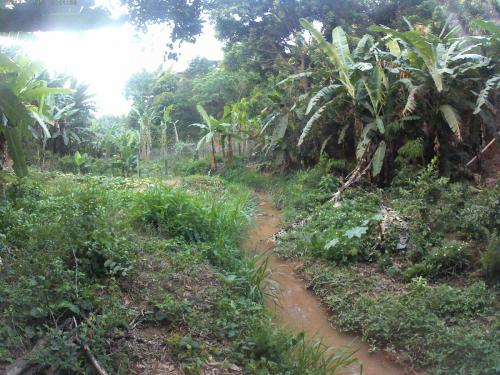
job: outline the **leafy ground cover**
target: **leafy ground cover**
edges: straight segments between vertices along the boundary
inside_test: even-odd
[[[158,181],[69,175],[33,172],[31,177],[19,180],[8,174],[1,175],[2,198],[0,206],[0,367],[3,371],[18,358],[23,358],[39,372],[89,374],[93,371],[85,351],[85,346],[107,371],[114,374],[147,373],[241,373],[326,374],[328,370],[319,359],[323,348],[305,343],[304,338],[287,335],[272,325],[269,315],[263,307],[259,272],[238,248],[239,237],[251,220],[254,204],[252,192],[247,188],[213,177],[189,177],[173,187]]]
[[[274,190],[275,203],[283,208],[290,226],[278,239],[277,252],[282,257],[303,259],[302,274],[332,313],[332,322],[341,329],[361,334],[374,350],[384,350],[393,354],[402,363],[437,374],[496,374],[500,369],[498,357],[500,337],[499,290],[498,282],[500,254],[500,244],[498,236],[500,204],[500,187],[478,187],[438,177],[432,165],[412,179],[400,180],[384,190],[363,186],[346,192],[337,204],[330,200],[337,179],[317,168],[299,172]]]

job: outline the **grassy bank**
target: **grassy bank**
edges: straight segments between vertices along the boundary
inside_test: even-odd
[[[242,254],[238,247],[240,237],[251,221],[255,203],[251,189],[213,177],[189,177],[173,187],[151,180],[64,175],[57,173],[33,173],[31,177],[19,180],[10,175],[1,175],[0,233],[0,368],[4,369],[18,358],[23,358],[41,373],[65,373],[88,374],[94,371],[82,347],[87,347],[101,365],[111,374],[146,373],[197,373],[211,371],[221,373],[328,374],[328,368],[317,361],[322,348],[305,343],[302,337],[289,336],[273,326],[262,302],[261,282],[262,274],[254,269],[253,261]]]
[[[277,251],[281,257],[302,259],[305,263],[302,272],[314,292],[319,295],[332,314],[332,322],[341,329],[359,334],[376,350],[387,350],[400,362],[433,374],[495,374],[499,372],[500,327],[498,274],[500,270],[500,242],[497,231],[500,225],[500,191],[498,187],[478,187],[437,177],[431,167],[414,178],[399,182],[384,190],[361,186],[345,193],[338,204],[328,200],[340,182],[319,166],[314,169],[297,173],[274,190],[275,203],[283,209],[289,224],[294,223],[278,241]]]

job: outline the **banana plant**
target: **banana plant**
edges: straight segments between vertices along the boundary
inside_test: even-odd
[[[232,144],[234,139],[241,141],[244,129],[243,129],[249,122],[247,113],[244,109],[242,103],[238,102],[224,107],[224,113],[220,121],[221,126],[219,127],[222,132],[221,136],[223,146],[226,140],[228,148],[226,154],[227,160],[230,164],[234,158],[233,146]],[[240,156],[241,154],[241,143],[239,143],[240,147]]]
[[[495,60],[496,64],[495,69],[496,73],[486,81],[481,91],[478,96],[474,113],[476,114],[480,113],[484,106],[487,106],[489,97],[491,96],[500,89],[500,46],[500,27],[497,23],[477,19],[472,21],[472,24],[489,34],[484,36],[475,36],[474,39],[480,41],[483,45],[488,47],[487,52],[488,50],[490,56]],[[491,104],[490,107],[494,107]]]
[[[337,122],[344,125],[339,133],[338,143],[343,143],[350,128],[354,126],[354,135],[356,142],[356,155],[358,160],[372,166],[373,176],[377,176],[381,170],[386,150],[386,143],[384,139],[385,129],[385,124],[391,121],[391,113],[386,113],[385,108],[390,90],[389,80],[385,72],[381,58],[382,53],[375,44],[372,36],[366,35],[361,39],[352,53],[348,43],[347,35],[341,27],[336,27],[332,32],[332,43],[327,42],[324,36],[310,23],[302,18],[301,23],[304,28],[309,31],[319,46],[320,50],[324,52],[335,69],[332,73],[332,83],[320,89],[310,100],[306,110],[306,116],[321,103],[309,119],[303,130],[298,142],[299,146],[304,142],[312,127],[328,110],[340,115]]]
[[[260,124],[260,129],[258,136],[264,139],[262,151],[265,155],[274,154],[274,162],[279,165],[291,166],[298,163],[298,155],[300,150],[297,147],[296,138],[299,136],[297,132],[304,120],[304,111],[306,94],[295,96],[296,92],[291,88],[280,89],[281,81],[277,86],[276,90],[267,95],[270,104],[263,109],[259,118]]]
[[[45,137],[50,137],[50,133],[43,118],[43,112],[46,97],[50,95],[70,93],[70,89],[49,87],[47,81],[40,78],[43,71],[41,65],[23,58],[19,58],[15,61],[0,52],[0,133],[6,140],[8,152],[13,161],[16,175],[22,177],[28,174],[24,151],[21,144],[22,131],[32,128],[35,123],[42,129]]]
[[[494,129],[494,124],[486,114],[481,113],[481,97],[485,95],[479,95],[478,103],[473,105],[477,94],[481,89],[481,80],[477,80],[491,63],[491,59],[480,54],[480,44],[471,43],[469,39],[455,36],[453,30],[446,32],[446,25],[438,36],[431,34],[422,35],[414,29],[404,32],[400,32],[384,26],[372,26],[371,30],[384,33],[395,43],[401,44],[404,51],[396,62],[397,66],[395,70],[408,72],[408,76],[402,81],[410,90],[404,112],[409,115],[418,110],[419,115],[427,119],[426,124],[427,139],[435,143],[434,148],[439,149],[441,173],[449,174],[449,155],[452,144],[464,143],[463,134],[473,134],[478,133],[482,123]],[[460,114],[466,114],[474,111],[474,116],[465,121]],[[487,88],[496,84],[497,78],[487,82]],[[468,129],[463,128],[468,124]]]
[[[227,132],[227,130],[231,125],[227,123],[222,120],[218,120],[211,115],[210,117],[202,105],[198,104],[197,109],[204,123],[195,123],[190,126],[195,126],[199,128],[203,131],[204,135],[198,142],[197,146],[197,150],[199,150],[203,144],[208,144],[209,142],[211,146],[210,161],[211,168],[212,172],[217,170],[216,152],[215,143],[215,137],[220,136],[224,136]]]
[[[151,133],[153,122],[157,119],[155,111],[151,108],[146,108],[142,110],[133,107],[132,111],[137,115],[139,127],[139,154],[142,159],[149,160],[152,147],[152,137]]]
[[[168,154],[168,140],[167,133],[169,124],[170,126],[171,124],[174,130],[177,144],[179,141],[176,126],[177,121],[173,121],[172,114],[174,106],[170,105],[164,108],[162,118],[160,123],[161,137],[160,143],[161,145],[160,153],[160,157],[163,161],[164,165],[164,173],[166,177],[168,170],[168,162],[167,158]]]
[[[75,164],[77,167],[78,174],[81,174],[82,169],[88,161],[89,159],[89,157],[87,153],[82,154],[77,150],[74,155],[74,160]]]

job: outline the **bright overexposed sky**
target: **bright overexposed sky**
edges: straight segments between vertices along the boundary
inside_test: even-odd
[[[205,25],[204,33],[194,44],[184,43],[178,51],[180,55],[179,61],[164,61],[166,45],[169,41],[168,27],[161,25],[151,26],[146,33],[138,33],[132,25],[126,24],[118,27],[103,28],[79,32],[38,32],[30,37],[14,42],[22,45],[27,54],[33,58],[42,62],[51,71],[66,72],[89,84],[98,106],[98,115],[111,114],[124,114],[129,111],[131,103],[126,100],[123,95],[124,87],[127,80],[131,75],[144,69],[154,71],[161,66],[165,69],[171,68],[175,71],[181,71],[187,67],[189,61],[195,57],[200,56],[213,60],[219,60],[223,58],[222,45],[215,38],[213,29],[209,24]],[[13,43],[1,39],[0,43]]]

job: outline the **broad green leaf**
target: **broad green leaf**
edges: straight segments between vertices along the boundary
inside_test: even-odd
[[[383,32],[395,38],[397,38],[403,41],[413,48],[418,55],[424,62],[433,80],[439,93],[443,90],[443,78],[438,66],[438,55],[436,47],[416,31],[399,32],[390,28],[383,26],[371,26],[370,30],[378,32]]]
[[[477,26],[484,30],[485,30],[491,33],[495,38],[500,39],[500,25],[497,23],[491,21],[487,21],[479,19],[472,20],[472,24]]]
[[[345,66],[349,66],[352,62],[352,58],[348,44],[347,35],[343,29],[339,25],[333,29],[332,34],[332,43],[336,50],[342,62]]]
[[[30,114],[36,121],[40,126],[41,127],[44,134],[45,138],[50,138],[51,136],[50,132],[43,119],[38,113],[34,111],[30,111]]]
[[[481,110],[482,106],[485,104],[491,90],[498,89],[500,88],[500,75],[495,75],[486,81],[485,86],[481,91],[479,94],[474,112],[474,114],[478,114]]]
[[[312,74],[312,72],[302,72],[297,74],[291,75],[276,84],[277,86],[282,85],[287,82],[290,81],[299,79],[304,78],[310,77]]]
[[[344,140],[347,133],[347,131],[351,124],[347,123],[349,124],[344,125],[341,130],[339,134],[338,143],[339,144],[341,144]]]
[[[370,63],[363,62],[359,62],[352,65],[352,69],[356,69],[360,71],[367,71],[373,69],[373,65]]]
[[[32,120],[28,111],[24,105],[19,99],[7,86],[0,82],[0,110],[7,118],[12,126],[25,126],[29,124]]]
[[[462,140],[460,128],[461,122],[460,118],[457,112],[452,106],[448,105],[442,105],[441,107],[440,105],[440,110],[443,116],[450,128],[454,133],[459,140]]]
[[[371,47],[374,43],[374,37],[368,34],[365,34],[360,40],[357,45],[354,51],[353,52],[353,56],[357,58],[362,58],[364,53],[367,46],[368,45]]]
[[[331,240],[326,243],[324,247],[325,250],[328,250],[334,247],[339,241],[337,238],[335,238]]]
[[[68,88],[63,88],[43,87],[39,87],[32,89],[22,91],[19,96],[22,100],[27,101],[36,100],[41,97],[45,97],[49,95],[64,94],[71,94],[72,90]]]
[[[308,121],[302,132],[298,142],[298,146],[301,146],[304,141],[306,136],[307,136],[315,122],[321,117],[323,113],[331,103],[331,101],[330,101],[326,103],[315,112]]]
[[[377,128],[381,134],[383,134],[385,133],[385,129],[383,121],[381,118],[376,118],[376,122]]]
[[[326,54],[339,71],[339,79],[342,83],[351,97],[355,99],[355,87],[351,81],[348,71],[350,66],[352,65],[352,58],[350,54],[346,35],[342,28],[338,27],[333,30],[332,35],[334,39],[332,43],[328,43],[320,32],[315,29],[313,25],[303,18],[299,21],[303,27],[308,31],[309,31],[320,47]]]
[[[369,146],[370,142],[369,138],[365,137],[363,137],[363,138],[358,144],[356,148],[356,156],[357,160],[360,160],[364,155],[368,146]],[[368,126],[364,128],[366,129]]]
[[[364,84],[370,99],[372,108],[373,110],[372,115],[377,117],[384,102],[385,93],[384,88],[384,73],[382,68],[378,65],[373,71],[370,80],[364,80]]]
[[[360,227],[355,227],[345,232],[345,236],[350,239],[354,238],[355,237],[360,238],[365,234],[366,234],[369,228],[365,226],[358,226]]]
[[[374,177],[378,176],[380,173],[382,169],[386,151],[386,145],[385,141],[382,141],[377,148],[377,149],[374,154],[374,156],[372,162],[372,172]]]
[[[202,105],[198,104],[196,107],[203,120],[205,121],[206,125],[210,126],[212,125],[212,121],[210,117]]]
[[[82,158],[83,160],[82,156],[78,150],[75,152],[74,159],[77,166],[81,166]]]
[[[397,40],[391,39],[386,42],[387,49],[388,48],[390,52],[390,53],[396,57],[401,57],[401,49]]]
[[[14,72],[18,70],[19,70],[19,68],[17,64],[13,61],[6,55],[0,52],[0,72]]]
[[[335,84],[324,87],[320,90],[318,92],[310,101],[306,110],[306,116],[310,113],[312,109],[317,103],[320,99],[325,98],[331,96],[331,95],[334,91],[343,86],[336,84]]]
[[[272,144],[276,144],[284,138],[287,129],[289,124],[289,118],[288,113],[286,113],[278,119],[277,125],[274,130],[272,135],[272,139],[271,140]]]

